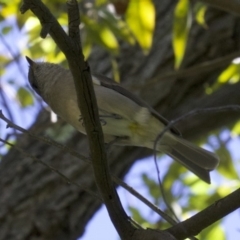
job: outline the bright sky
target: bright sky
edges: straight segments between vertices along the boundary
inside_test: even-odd
[[[92,220],[87,226],[84,236],[79,239],[83,240],[118,240],[120,239],[109,218],[106,208],[103,205],[100,210],[97,212]],[[127,183],[139,192],[144,196],[150,200],[149,195],[146,188],[141,180],[141,174],[145,172],[150,175],[156,173],[154,165],[153,158],[147,158],[136,163],[127,175],[125,179]],[[139,209],[141,209],[141,213],[147,218],[151,217],[151,221],[158,219],[158,215],[154,213],[150,210],[142,203],[137,199],[123,189],[121,187],[118,191],[125,210],[127,210],[128,205],[135,206]],[[240,224],[240,211],[235,211],[224,218],[223,228],[226,229],[227,236],[226,240],[235,240],[240,239],[240,234],[239,230]],[[240,141],[238,137],[229,142],[229,147],[232,151],[234,160],[239,162],[240,156],[240,152],[235,150],[240,146]],[[165,157],[162,161],[160,169],[167,166],[169,158]],[[215,184],[217,179],[216,180],[213,175],[212,183]],[[239,165],[239,171],[240,173],[240,163]],[[100,235],[103,238],[99,238]],[[94,229],[94,231],[91,230]]]

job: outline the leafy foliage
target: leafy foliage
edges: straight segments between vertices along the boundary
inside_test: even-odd
[[[200,2],[197,2],[194,7],[194,11],[195,19],[199,25],[200,25],[205,28],[207,28],[207,25],[205,19],[205,15],[207,10],[207,6],[204,4]]]
[[[153,5],[152,0],[130,0],[126,14],[126,21],[136,38],[143,50],[147,53],[149,50],[152,44],[153,32],[155,25],[155,9]]]
[[[174,14],[173,27],[173,47],[175,55],[175,68],[179,68],[180,65],[183,59],[185,51],[187,45],[187,41],[190,28],[192,19],[190,9],[190,1],[188,0],[179,0],[176,6]]]
[[[33,105],[34,99],[33,101],[33,97],[32,95],[26,88],[20,87],[17,92],[17,97],[20,103],[21,107],[26,107],[32,105]]]
[[[0,51],[0,60],[1,64],[0,73],[1,78],[5,79],[0,89],[9,97],[15,91],[14,101],[20,104],[20,108],[16,112],[21,112],[23,109],[34,105],[33,95],[26,87],[25,81],[19,82],[20,75],[24,75],[19,58],[26,55],[36,59],[58,63],[66,64],[64,56],[49,36],[44,40],[39,37],[40,27],[38,19],[29,12],[23,15],[19,13],[20,4],[18,0],[8,1],[5,0],[0,2],[0,28],[2,37],[0,39],[5,49]],[[152,44],[155,26],[155,21],[156,15],[154,5],[152,0],[130,0],[127,7],[124,17],[120,17],[109,7],[111,3],[107,0],[97,0],[92,6],[86,7],[81,15],[82,24],[81,27],[84,52],[86,59],[90,56],[93,46],[98,45],[105,49],[109,54],[114,70],[115,79],[120,81],[116,59],[120,52],[120,41],[133,46],[138,44],[145,54],[149,53]],[[162,176],[164,184],[165,196],[171,206],[181,209],[180,214],[182,218],[187,218],[194,212],[202,210],[219,198],[224,196],[230,192],[229,187],[224,183],[224,179],[228,179],[235,188],[239,187],[239,176],[232,162],[232,155],[225,143],[219,142],[219,147],[215,149],[217,154],[221,156],[221,161],[216,178],[220,178],[223,184],[217,186],[215,183],[210,187],[198,179],[176,163],[169,164],[168,173]],[[180,68],[186,51],[189,34],[193,20],[193,15],[189,0],[179,0],[176,5],[172,22],[172,43],[175,56],[175,68]],[[159,185],[157,181],[153,179],[150,173],[143,172],[141,175],[142,180],[155,204],[162,207],[169,212],[163,201],[163,198],[159,190]],[[212,89],[214,90],[225,84],[234,84],[239,81],[240,66],[239,63],[232,63],[219,75],[217,84]],[[47,1],[48,6],[54,12],[55,16],[63,27],[67,30],[67,18],[65,6],[65,1],[55,1]],[[199,235],[200,239],[225,239],[223,229],[218,222]],[[207,28],[207,24],[205,20],[205,16],[207,9],[206,5],[199,3],[195,5],[194,12],[195,19],[202,27]],[[143,216],[140,209],[132,206],[129,208],[135,220],[145,226],[150,226],[149,219]],[[53,130],[49,134],[62,141],[62,137],[69,136],[66,132],[60,136]],[[233,127],[233,133],[238,134],[240,131],[239,122]],[[8,75],[10,67],[15,64],[15,71],[20,66],[17,73],[13,71],[12,75]],[[167,224],[160,218],[155,224],[159,226],[164,226]],[[8,80],[14,76],[15,84],[10,84]],[[15,37],[20,35],[22,36],[21,42]],[[15,39],[9,44],[8,39]],[[15,49],[10,45],[15,43]]]

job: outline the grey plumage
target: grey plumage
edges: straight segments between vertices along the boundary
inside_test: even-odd
[[[102,124],[105,142],[110,142],[118,137],[119,139],[116,144],[121,145],[138,146],[142,147],[153,148],[155,139],[168,122],[160,115],[143,101],[106,77],[97,74],[93,76],[93,80],[96,97],[99,110],[100,120]],[[34,63],[31,59],[27,58],[30,65],[29,72],[29,81],[34,90],[43,98],[45,102],[49,104],[53,111],[79,131],[85,133],[84,127],[79,119],[81,115],[77,103],[77,98],[73,78],[70,71],[61,67],[60,65],[48,63]],[[219,161],[216,155],[193,144],[181,138],[176,128],[172,128],[162,137],[157,146],[157,150],[165,153],[182,164],[204,181],[210,183],[210,177],[209,172],[217,167]]]

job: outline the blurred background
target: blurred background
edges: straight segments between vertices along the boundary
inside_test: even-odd
[[[13,128],[7,128],[7,123],[0,118],[0,138],[16,146],[12,147],[0,140],[0,206],[0,239],[119,239],[105,209],[99,200],[85,191],[84,188],[97,192],[91,167],[79,158],[73,156],[63,147],[48,145],[47,139],[53,140],[76,151],[85,157],[89,157],[87,139],[53,114],[44,102],[32,90],[27,81],[28,66],[24,56],[28,56],[36,61],[46,61],[60,64],[67,68],[67,61],[49,35],[44,40],[39,37],[41,27],[37,18],[29,11],[22,15],[20,13],[21,2],[16,0],[10,1],[0,0],[0,108],[6,118],[37,136],[44,137],[44,140],[34,138]],[[173,120],[194,109],[234,105],[239,105],[240,78],[240,21],[237,15],[207,5],[201,2],[186,0],[96,0],[79,2],[81,19],[81,39],[85,57],[89,62],[92,72],[98,72],[110,77],[143,99],[169,120]],[[188,218],[239,188],[240,157],[239,146],[240,125],[238,112],[228,112],[201,114],[187,118],[175,125],[185,138],[217,154],[221,161],[219,167],[211,173],[212,181],[211,185],[206,184],[184,168],[166,156],[158,155],[158,163],[167,201],[181,221]],[[112,146],[108,151],[109,162],[112,173],[125,181],[153,203],[171,215],[164,202],[157,179],[157,173],[153,158],[153,151],[142,148]],[[142,226],[158,229],[164,229],[170,226],[166,221],[125,190],[119,187],[118,191],[126,211]],[[199,233],[198,239],[223,239],[234,240],[239,238],[239,210],[231,214]],[[65,30],[68,31],[67,7],[64,0],[44,1]],[[33,156],[49,164],[67,176],[70,181],[66,183],[59,175],[35,161]],[[72,183],[78,183],[82,188]]]

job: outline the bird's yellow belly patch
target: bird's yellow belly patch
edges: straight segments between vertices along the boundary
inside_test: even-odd
[[[150,139],[148,138],[152,136],[150,134],[149,136],[148,127],[147,125],[143,125],[136,122],[133,122],[129,124],[128,127],[131,134],[131,138],[132,142],[133,142],[137,145],[145,145],[144,143]]]
[[[130,131],[133,135],[137,134],[138,135],[142,135],[144,131],[143,130],[143,125],[142,127],[139,123],[135,122],[131,122],[133,123],[130,123],[128,127]]]

